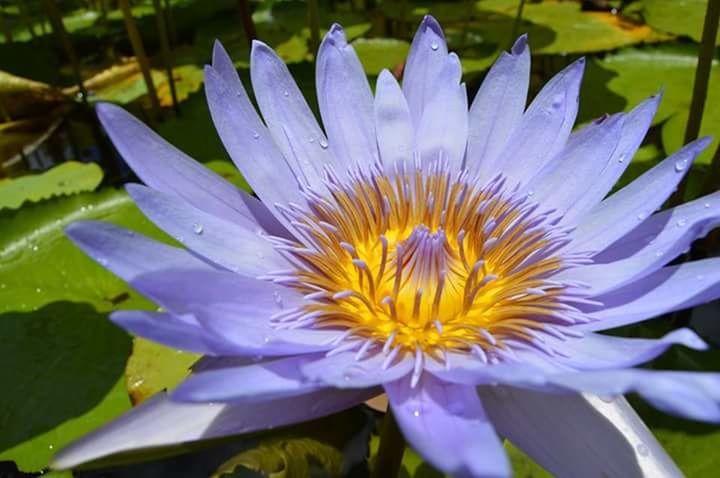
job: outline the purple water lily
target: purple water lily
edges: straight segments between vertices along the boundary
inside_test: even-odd
[[[280,58],[262,42],[253,43],[250,76],[262,119],[252,105],[230,59],[218,42],[205,72],[205,88],[212,118],[230,156],[260,199],[247,195],[181,153],[119,107],[99,104],[98,115],[118,150],[145,184],[126,187],[139,209],[186,248],[171,247],[104,223],[76,223],[66,232],[88,254],[162,307],[162,312],[120,311],[110,319],[135,335],[211,357],[168,396],[161,395],[59,453],[55,465],[63,467],[118,452],[270,428],[330,414],[385,392],[402,432],[412,447],[439,470],[461,476],[507,476],[512,473],[499,436],[508,439],[556,475],[665,476],[679,473],[620,395],[633,391],[659,409],[691,419],[720,422],[720,379],[719,375],[636,369],[674,344],[702,350],[706,344],[689,329],[676,330],[658,339],[623,338],[596,333],[702,303],[720,296],[720,258],[666,265],[720,220],[720,193],[656,213],[709,140],[691,142],[619,191],[605,197],[629,163],[650,125],[661,96],[651,97],[630,111],[603,117],[573,132],[584,60],[577,60],[550,80],[526,109],[530,56],[525,36],[496,61],[469,108],[459,58],[448,51],[441,27],[426,16],[414,38],[401,86],[387,70],[378,77],[374,96],[355,52],[337,24],[325,36],[317,57],[317,94],[324,132]]]

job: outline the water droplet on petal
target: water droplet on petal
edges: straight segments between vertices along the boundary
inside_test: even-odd
[[[646,218],[646,214],[644,213],[640,213],[637,215],[637,219],[642,220]]]
[[[613,396],[601,396],[599,397],[603,402],[608,403],[612,403],[615,401],[615,397]]]
[[[704,275],[700,274],[699,273],[696,277],[696,279],[700,281],[704,279],[705,277]]]
[[[660,257],[665,253],[662,251],[658,251],[654,254],[658,257]]]
[[[709,202],[705,202],[704,205],[705,208],[710,208],[710,204]]]
[[[433,51],[437,51],[439,48],[439,44],[436,42],[432,42],[430,46]]]
[[[199,224],[195,223],[197,224],[193,224],[192,228],[193,232],[197,235],[201,235],[203,233],[204,229],[205,228],[201,225],[203,224]]]
[[[283,93],[284,96],[287,97],[289,96],[289,91],[285,90]]]
[[[686,219],[679,219],[677,220],[677,224],[680,228],[681,227],[685,226],[687,222]]]
[[[534,191],[532,190],[531,190],[527,192],[527,195],[530,197],[534,195]]]
[[[649,451],[648,447],[644,444],[638,444],[636,448],[639,455],[643,456],[647,456],[649,455]]]
[[[625,155],[623,154],[621,154],[618,158],[618,162],[621,163],[623,163],[625,159]]]
[[[421,413],[420,410],[417,409],[412,412],[414,417],[419,417]]]
[[[312,144],[313,142],[314,144],[315,139],[311,137],[308,140],[308,142]]]
[[[675,162],[675,164],[674,168],[676,172],[681,172],[685,169],[687,162],[687,160],[682,159],[684,160],[679,160]]]
[[[256,131],[254,131],[252,132],[252,136],[254,139],[258,139],[260,136],[258,132]]]
[[[108,265],[108,260],[105,258],[98,258],[97,260],[100,265],[104,266],[104,267]]]
[[[319,142],[320,147],[323,149],[327,149],[328,147],[328,142],[323,139],[322,138]]]

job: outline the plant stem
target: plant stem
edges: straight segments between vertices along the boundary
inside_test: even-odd
[[[173,62],[172,53],[169,41],[165,18],[165,13],[160,0],[153,0],[160,44],[163,61],[165,67],[170,89],[172,102],[175,113],[179,116],[180,112],[173,72]]]
[[[395,419],[389,407],[383,421],[378,452],[370,478],[394,478],[398,476],[401,465],[405,447],[405,441],[403,436],[398,427]]]
[[[720,0],[709,0],[707,6],[693,88],[690,110],[684,138],[684,145],[698,137],[706,101],[710,72],[715,49],[715,40],[717,35],[720,18]],[[687,182],[687,175],[670,199],[669,205],[674,206],[683,203]]]
[[[320,41],[319,10],[318,1],[316,0],[308,0],[307,5],[308,18],[310,34],[310,47],[312,54],[316,56]]]
[[[119,0],[119,5],[123,15],[128,36],[145,82],[152,109],[152,117],[153,121],[157,121],[161,119],[161,109],[159,101],[152,77],[149,61],[145,51],[141,36],[134,18],[132,14],[128,0]]]
[[[239,14],[248,43],[248,45],[252,46],[252,41],[257,38],[257,33],[255,25],[252,16],[252,11],[248,0],[238,0],[237,5]]]
[[[512,46],[517,38],[520,25],[522,18],[523,11],[525,3],[525,0],[520,0],[517,11],[515,19],[513,26],[512,35],[509,45]]]

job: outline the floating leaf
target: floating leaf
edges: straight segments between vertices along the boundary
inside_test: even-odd
[[[539,3],[527,3],[523,10],[523,22],[530,22],[521,26],[520,31],[528,33],[532,43],[542,42],[545,46],[533,48],[535,53],[546,53],[559,54],[582,53],[610,50],[639,43],[653,43],[668,40],[671,36],[655,31],[649,25],[644,25],[610,12],[582,11],[580,2],[564,2],[547,1]],[[518,4],[517,0],[485,0],[477,3],[477,8],[512,17],[516,15]],[[505,38],[497,38],[498,41],[509,41]],[[541,38],[549,34],[553,37],[544,39]],[[545,28],[538,31],[537,27]],[[507,35],[507,30],[503,33]]]
[[[665,122],[662,127],[662,141],[665,152],[670,153],[676,150],[682,145],[692,93],[692,87],[697,60],[697,48],[685,46],[676,45],[639,49],[627,49],[598,61],[599,66],[615,75],[608,80],[606,87],[611,92],[625,100],[625,109],[629,109],[644,99],[664,88],[663,98],[658,113],[655,118],[655,123]],[[709,164],[713,153],[717,147],[720,134],[720,109],[713,106],[720,103],[720,63],[714,61],[712,65],[707,100],[700,132],[700,136],[713,135],[716,139],[696,160],[696,164]]]
[[[362,38],[355,40],[352,44],[365,70],[366,74],[371,75],[378,75],[383,69],[387,69],[391,70],[404,62],[409,50],[410,44],[406,41],[389,38],[377,38],[367,39]]]
[[[104,190],[96,193],[83,193],[24,206],[21,210],[0,213],[0,309],[0,361],[14,366],[0,367],[0,382],[4,385],[0,398],[0,449],[0,460],[14,460],[22,471],[37,471],[46,466],[51,455],[65,445],[114,418],[130,406],[123,378],[125,362],[130,352],[130,337],[106,319],[107,312],[122,308],[146,309],[153,307],[120,280],[88,258],[64,236],[63,229],[72,222],[84,219],[100,219],[117,223],[156,237],[165,237],[143,217],[124,192]]]
[[[36,202],[43,199],[47,199],[53,196],[74,194],[79,192],[92,191],[99,185],[103,177],[103,170],[95,163],[82,163],[71,161],[59,165],[47,171],[40,174],[29,175],[19,178],[0,181],[0,210],[6,208],[17,208],[26,201]]]
[[[700,43],[708,0],[676,0],[672,1],[662,0],[642,0],[641,4],[642,8],[641,12],[647,23],[658,30],[679,35],[687,36]],[[716,38],[716,45],[720,45],[720,31]]]
[[[1,121],[16,120],[34,117],[45,114],[68,100],[67,96],[60,91],[52,88],[47,84],[0,71],[0,103],[2,110]]]
[[[133,340],[132,353],[127,363],[125,371],[126,387],[134,406],[164,389],[173,387],[178,384],[189,374],[191,365],[199,359],[200,355],[178,350],[172,349],[138,337]]]

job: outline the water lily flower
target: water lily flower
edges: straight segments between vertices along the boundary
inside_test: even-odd
[[[180,152],[119,107],[99,104],[98,116],[120,153],[146,185],[128,184],[127,191],[146,216],[185,247],[173,247],[101,222],[74,223],[66,232],[88,254],[158,304],[162,311],[118,311],[110,319],[133,334],[210,357],[170,394],[158,396],[57,454],[55,466],[65,467],[113,453],[271,428],[330,414],[386,392],[393,415],[409,444],[437,469],[460,476],[507,476],[512,473],[500,437],[508,439],[553,473],[566,476],[664,476],[680,474],[621,396],[632,391],[662,411],[697,420],[720,422],[720,379],[718,375],[636,368],[676,344],[702,350],[707,344],[686,327],[654,339],[616,337],[599,332],[699,304],[720,297],[720,258],[666,265],[720,220],[720,193],[656,213],[709,141],[704,138],[688,144],[617,192],[607,195],[629,163],[651,123],[661,95],[651,97],[627,113],[607,115],[573,131],[584,64],[580,58],[551,79],[526,108],[531,55],[524,35],[495,62],[469,108],[459,57],[449,52],[439,24],[426,16],[413,40],[401,86],[387,70],[380,74],[373,94],[358,58],[339,25],[333,25],[318,49],[316,79],[322,129],[282,60],[265,44],[255,41],[251,55],[251,81],[261,117],[252,104],[226,51],[216,42],[211,65],[205,68],[205,89],[211,116],[227,151],[258,197],[244,193]]]

